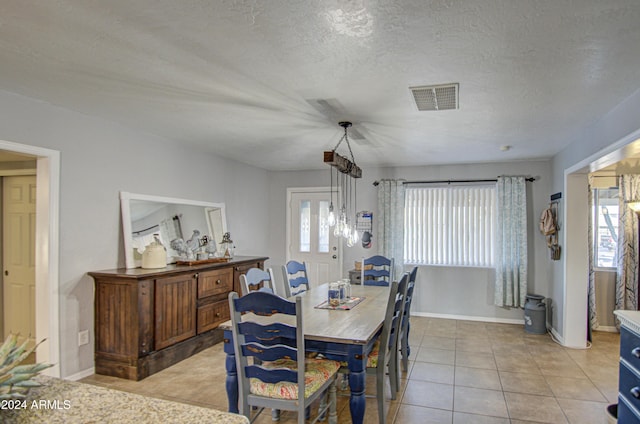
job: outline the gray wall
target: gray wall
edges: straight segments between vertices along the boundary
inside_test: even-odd
[[[118,125],[59,108],[42,102],[0,91],[0,139],[13,142],[61,151],[59,269],[61,352],[60,360],[61,376],[69,376],[93,367],[93,281],[85,272],[124,266],[124,257],[119,198],[120,191],[226,203],[228,227],[236,244],[238,254],[266,254],[270,250],[265,231],[270,217],[255,205],[267,204],[267,172],[259,169],[179,146],[171,141],[126,129]],[[77,332],[89,329],[91,344],[77,347]]]
[[[529,291],[548,297],[551,293],[549,289],[549,256],[544,237],[538,231],[538,220],[543,209],[548,205],[550,192],[550,161],[530,161],[522,162],[391,168],[374,168],[363,166],[363,178],[358,184],[358,210],[370,210],[374,212],[374,246],[368,250],[358,246],[343,249],[343,274],[347,275],[348,270],[353,268],[354,261],[377,252],[376,238],[377,216],[377,192],[372,182],[382,178],[403,178],[408,180],[457,179],[490,179],[502,175],[524,175],[536,177],[536,182],[528,183],[529,271]],[[522,309],[497,308],[493,304],[493,287],[495,275],[493,269],[434,267],[421,267],[418,273],[418,282],[411,313],[456,315],[482,319],[522,319]],[[329,186],[329,169],[321,171],[307,172],[271,172],[269,188],[269,215],[275,218],[269,232],[269,238],[272,243],[270,254],[273,264],[283,264],[286,260],[285,238],[286,226],[286,191],[288,187],[306,187]]]

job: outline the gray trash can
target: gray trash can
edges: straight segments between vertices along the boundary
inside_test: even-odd
[[[534,294],[530,294],[526,296],[524,311],[525,332],[532,334],[547,334],[546,323],[546,305],[543,301],[546,297]]]

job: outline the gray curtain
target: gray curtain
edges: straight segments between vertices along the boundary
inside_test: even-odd
[[[635,212],[626,205],[627,202],[640,200],[640,175],[621,175],[618,180],[619,192],[619,215],[617,253],[617,268],[615,309],[638,310],[637,298],[638,292],[638,265],[639,261],[638,246],[638,218]]]
[[[496,260],[496,274],[494,298],[494,304],[498,306],[519,307],[524,307],[527,290],[527,273],[528,269],[527,256],[527,217],[526,184],[525,176],[500,176],[496,184],[497,203]]]
[[[378,229],[377,233],[378,254],[382,255],[388,258],[393,258],[395,263],[394,278],[397,279],[401,276],[404,264],[404,199],[405,189],[403,184],[404,180],[380,180],[378,187]]]
[[[598,214],[593,207],[593,192],[592,187],[593,177],[589,174],[588,199],[588,206],[587,210],[589,211],[588,228],[588,241],[589,263],[589,274],[588,297],[588,316],[590,329],[593,330],[599,327],[598,317],[596,311],[595,281],[594,260],[594,246],[593,242],[594,224],[594,220],[597,219]]]

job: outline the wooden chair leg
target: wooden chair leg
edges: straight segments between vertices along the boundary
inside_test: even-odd
[[[385,402],[384,389],[385,384],[384,379],[385,375],[384,368],[384,364],[378,364],[382,371],[378,370],[376,374],[376,398],[378,409],[379,424],[386,424],[386,415],[384,406]],[[392,397],[394,392],[393,387],[391,387]],[[391,381],[391,372],[389,375]]]
[[[336,382],[335,378],[333,382],[329,388],[329,400],[330,404],[329,411],[329,417],[328,424],[337,424],[337,409]]]
[[[389,376],[391,391],[391,399],[394,400],[397,398],[396,394],[399,390],[399,378],[398,359],[397,348],[395,351],[393,350],[390,351],[390,356],[388,368]]]
[[[327,391],[322,395],[321,400],[318,409],[318,421],[324,421],[326,416],[326,412],[325,409],[327,406],[328,391]]]
[[[402,335],[401,347],[402,355],[402,371],[407,372],[408,370],[408,361],[410,354],[410,350],[411,350],[409,342],[410,321],[406,323],[406,328]]]

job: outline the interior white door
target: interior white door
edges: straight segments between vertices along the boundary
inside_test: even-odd
[[[3,178],[3,298],[4,338],[10,333],[20,333],[22,339],[29,337],[33,343],[35,335],[35,233],[36,211],[36,175],[32,176],[13,176]]]
[[[290,189],[288,233],[288,249],[287,256],[288,260],[295,260],[301,262],[306,262],[308,275],[311,287],[341,278],[342,261],[340,240],[333,235],[333,231],[328,224],[328,217],[330,200],[330,190],[304,189],[297,191]]]

